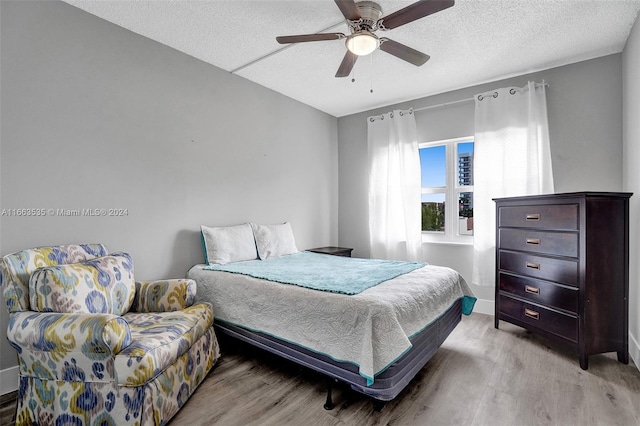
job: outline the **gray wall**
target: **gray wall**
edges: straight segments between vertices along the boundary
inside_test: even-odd
[[[631,260],[640,257],[640,229],[633,219],[640,215],[640,121],[640,84],[634,76],[640,75],[640,26],[637,22],[624,53],[434,96],[337,119],[320,112],[61,3],[22,2],[18,4],[4,0],[0,2],[0,91],[2,122],[0,129],[0,208],[128,208],[127,217],[47,217],[39,219],[0,217],[0,254],[39,245],[94,241],[104,242],[112,250],[127,250],[133,255],[138,279],[184,276],[190,265],[203,261],[198,234],[199,224],[214,226],[251,221],[266,223],[292,221],[299,248],[338,243],[343,245],[355,248],[355,256],[368,257],[366,181],[366,117],[396,108],[420,107],[463,99],[497,87],[524,85],[527,80],[548,81],[548,105],[556,190],[632,190]],[[416,113],[421,136],[424,141],[473,134],[473,103]],[[471,279],[470,246],[425,245],[425,260],[457,268],[466,278]],[[640,265],[631,261],[631,335],[635,336],[636,360],[640,329]],[[0,371],[16,364],[15,352],[6,345],[7,310],[0,308]],[[493,300],[493,288],[473,287],[480,299]]]
[[[132,253],[137,279],[183,277],[192,265],[203,261],[199,232],[199,225],[219,226],[246,222],[268,223],[291,222],[300,249],[337,243],[338,173],[337,121],[333,117],[60,2],[1,2],[1,108],[0,209],[31,208],[127,208],[129,214],[123,217],[0,217],[0,255],[35,246],[69,243],[104,242],[110,250],[123,250]],[[6,343],[7,313],[3,307],[0,317],[0,370],[16,365],[16,354]]]
[[[339,118],[338,122],[340,190],[339,195],[339,244],[354,248],[354,256],[368,257],[367,192],[367,130],[366,117],[396,109],[417,108],[470,98],[479,93],[502,87],[523,86],[530,80],[548,82],[547,99],[549,126],[556,192],[589,190],[594,191],[621,191],[622,187],[622,61],[620,53],[583,62],[498,81]],[[420,142],[473,135],[474,104],[470,102],[447,107],[415,112]],[[424,244],[425,262],[453,267],[471,283],[472,265],[472,247],[468,245]],[[471,285],[483,308],[490,308],[494,298],[494,287],[482,287]]]
[[[640,73],[640,19],[637,19],[623,53],[623,118],[624,162],[623,166],[624,186],[625,191],[633,192],[634,196],[630,200],[630,277],[630,332],[632,339],[630,343],[630,354],[640,368],[640,227],[640,168],[640,81],[638,77]]]

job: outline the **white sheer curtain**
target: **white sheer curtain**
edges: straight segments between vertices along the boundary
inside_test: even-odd
[[[478,286],[495,286],[495,204],[493,198],[551,193],[554,191],[547,116],[545,84],[529,82],[527,86],[520,88],[505,88],[475,96],[474,195],[474,257],[472,282]]]
[[[421,197],[420,164],[415,119],[413,111],[401,111],[397,110],[383,115],[368,118],[369,199],[370,254],[372,258],[400,260],[421,260],[422,249],[421,244],[421,216],[420,207]]]

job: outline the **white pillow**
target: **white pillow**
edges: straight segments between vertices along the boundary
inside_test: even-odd
[[[258,258],[252,229],[250,223],[246,223],[241,225],[225,227],[211,227],[201,226],[202,240],[206,264],[222,264],[239,261],[254,260]]]
[[[298,252],[291,226],[287,221],[286,223],[275,225],[260,225],[251,223],[260,260],[296,253]]]

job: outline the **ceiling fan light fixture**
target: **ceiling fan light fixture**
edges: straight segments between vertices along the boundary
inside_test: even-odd
[[[363,56],[367,55],[371,53],[378,48],[379,44],[379,40],[377,36],[370,32],[365,30],[360,31],[356,32],[347,37],[345,44],[348,50],[354,54],[359,56]]]

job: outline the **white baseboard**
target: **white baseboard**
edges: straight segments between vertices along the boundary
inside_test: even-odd
[[[629,354],[631,358],[634,362],[636,366],[637,369],[640,370],[640,345],[639,343],[631,333],[629,333]]]
[[[493,315],[495,314],[495,302],[492,300],[481,299],[477,299],[477,300],[474,306],[473,312],[484,314]]]
[[[6,369],[0,370],[0,395],[2,395],[18,390],[18,374],[19,370],[18,366],[16,366]]]

